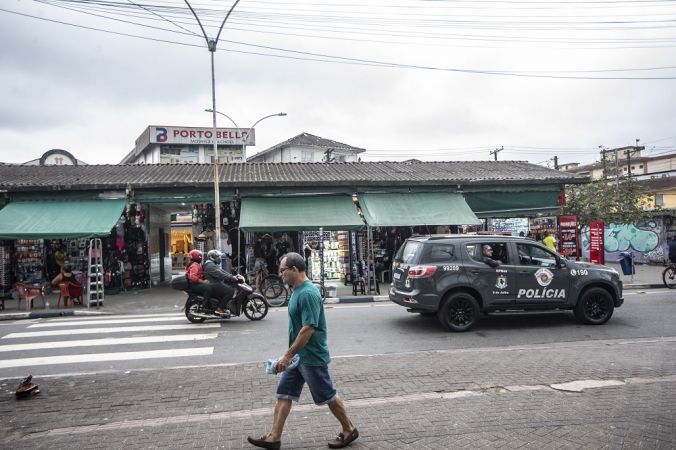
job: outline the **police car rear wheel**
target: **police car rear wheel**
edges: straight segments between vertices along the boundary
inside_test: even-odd
[[[438,318],[441,324],[447,329],[451,331],[467,331],[473,327],[479,318],[480,309],[476,300],[472,295],[465,293],[457,293],[450,296],[444,303],[438,314]]]
[[[612,317],[614,310],[614,304],[611,295],[605,290],[601,288],[590,288],[582,294],[574,309],[574,313],[577,319],[584,324],[599,325],[606,323]]]

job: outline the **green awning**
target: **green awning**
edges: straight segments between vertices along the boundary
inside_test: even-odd
[[[460,194],[445,192],[438,192],[434,193],[399,193],[377,194],[358,194],[359,203],[367,223],[372,226],[407,226],[430,225],[477,225],[482,223],[474,214]]]
[[[559,191],[534,191],[530,192],[487,192],[465,193],[466,202],[478,217],[505,217],[529,215],[534,215],[544,213],[557,212],[561,209],[558,205]]]
[[[137,203],[146,204],[158,204],[175,205],[184,204],[188,205],[196,203],[214,203],[215,193],[213,188],[183,188],[179,189],[174,189],[134,190],[134,199]],[[225,189],[221,188],[219,191],[220,202],[231,202],[235,197],[235,193],[233,189]]]
[[[328,231],[353,231],[365,229],[365,225],[359,216],[351,196],[343,195],[328,195],[324,196],[276,197],[243,198],[241,202],[240,223],[240,229],[248,232],[267,231],[310,231],[317,230],[321,227]]]
[[[28,202],[10,203],[0,210],[0,239],[52,239],[75,238],[87,238],[108,236],[121,215],[126,203],[124,199],[107,200],[44,202]]]

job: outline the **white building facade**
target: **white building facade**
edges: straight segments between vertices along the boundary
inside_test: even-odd
[[[319,162],[359,162],[359,154],[366,150],[306,133],[302,133],[290,139],[249,157],[246,162],[304,163]]]
[[[134,149],[122,160],[120,164],[174,164],[197,163],[214,163],[214,157],[213,149],[214,139],[212,128],[181,127],[171,126],[148,126],[136,141]],[[219,163],[240,163],[246,161],[246,146],[255,144],[255,131],[247,129],[227,128],[217,128],[216,139]]]

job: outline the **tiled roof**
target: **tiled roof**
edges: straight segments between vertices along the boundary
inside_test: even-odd
[[[355,147],[342,143],[303,132],[300,134],[270,148],[251,156],[247,160],[261,156],[271,152],[277,149],[293,146],[298,146],[324,148],[329,148],[341,150],[347,150],[354,151],[361,154],[366,149]]]
[[[660,193],[661,191],[676,190],[676,177],[661,177],[657,178],[653,178],[640,181],[643,182],[648,186],[648,192]]]
[[[391,162],[315,163],[236,163],[219,166],[220,183],[222,187],[303,186],[394,186],[439,185],[575,184],[586,182],[588,178],[524,162],[514,161],[484,161],[464,162],[423,162],[413,163]],[[0,190],[61,190],[138,188],[191,186],[200,187],[213,186],[214,167],[210,164],[159,165],[12,166],[0,166]]]

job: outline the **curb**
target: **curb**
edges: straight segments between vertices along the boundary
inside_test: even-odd
[[[72,310],[70,311],[51,311],[19,313],[0,314],[0,321],[5,320],[18,320],[29,319],[48,318],[72,316],[88,316],[111,315],[115,313],[105,312],[98,312],[88,311]]]
[[[623,290],[642,289],[651,289],[668,288],[663,284],[639,283],[634,283],[632,284],[624,284],[623,286]]]

